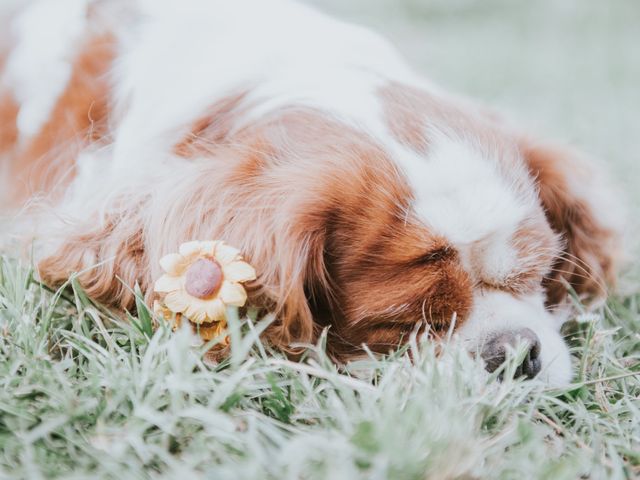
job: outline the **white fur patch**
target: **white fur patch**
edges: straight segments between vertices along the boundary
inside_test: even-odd
[[[432,144],[428,158],[415,160],[407,164],[407,175],[417,197],[415,207],[417,214],[436,232],[444,236],[458,246],[480,240],[492,234],[511,232],[526,216],[528,209],[501,177],[494,162],[485,158],[480,152],[475,151],[462,140],[451,139],[439,134]]]
[[[117,97],[127,104],[127,113],[117,132],[115,155],[118,168],[127,168],[131,158],[144,163],[157,161],[159,156],[179,140],[182,128],[204,113],[215,101],[244,89],[253,91],[247,102],[255,107],[253,113],[243,119],[248,122],[278,107],[300,105],[320,108],[366,129],[383,124],[375,90],[390,78],[413,80],[414,76],[401,58],[385,40],[365,29],[334,20],[306,6],[287,0],[258,1],[254,0],[188,0],[181,2],[146,2],[145,15],[135,34],[124,42],[124,54],[118,62],[117,76]]]
[[[22,137],[29,137],[36,134],[47,120],[57,100],[67,84],[72,72],[72,55],[86,26],[86,16],[89,0],[40,0],[27,7],[12,23],[16,44],[7,62],[5,80],[13,92],[20,107],[17,120],[18,129]]]
[[[443,236],[457,248],[467,270],[479,279],[495,282],[503,279],[517,267],[517,256],[511,240],[519,225],[536,207],[531,201],[517,192],[501,175],[495,159],[485,158],[484,154],[462,139],[451,138],[442,133],[432,132],[429,154],[424,158],[408,150],[396,156],[408,179],[416,196],[414,209],[417,215],[432,231]],[[477,241],[481,244],[482,248],[472,248]]]

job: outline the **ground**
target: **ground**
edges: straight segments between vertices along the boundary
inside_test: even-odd
[[[524,2],[509,0],[316,0],[322,7],[386,33],[417,67],[448,88],[498,106],[524,126],[554,139],[567,141],[598,158],[611,174],[629,211],[628,231],[630,259],[618,293],[594,313],[578,313],[565,329],[573,350],[576,375],[571,387],[553,390],[533,381],[497,381],[453,341],[437,360],[433,345],[415,344],[384,359],[372,358],[351,365],[342,373],[323,355],[322,342],[298,364],[266,351],[256,338],[267,320],[231,319],[233,354],[227,363],[212,367],[202,364],[202,347],[195,347],[188,331],[173,333],[163,326],[154,333],[146,310],[130,322],[118,321],[87,299],[72,279],[66,292],[50,292],[33,280],[29,264],[6,252],[0,266],[0,478],[260,478],[405,479],[634,478],[640,476],[640,293],[635,262],[640,158],[638,108],[640,104],[640,4],[635,0],[596,1],[576,0]]]

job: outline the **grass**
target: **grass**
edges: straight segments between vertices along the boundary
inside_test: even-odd
[[[258,334],[268,321],[231,318],[233,354],[224,364],[207,365],[203,358],[204,349],[187,329],[174,333],[164,324],[151,333],[148,310],[134,323],[117,319],[89,301],[73,280],[65,291],[51,292],[35,281],[29,267],[3,256],[0,265],[0,453],[0,478],[187,478],[360,479],[484,478],[493,479],[536,478],[632,478],[640,474],[640,335],[639,296],[611,300],[598,314],[584,314],[566,328],[573,349],[577,376],[571,388],[551,390],[536,381],[498,381],[452,340],[437,360],[433,344],[412,342],[408,348],[384,358],[367,358],[339,371],[326,357],[321,343],[312,347],[303,362],[291,362],[259,343]]]

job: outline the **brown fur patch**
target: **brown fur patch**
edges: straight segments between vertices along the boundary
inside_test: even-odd
[[[135,298],[132,292],[133,287],[138,283],[144,292],[150,285],[148,270],[149,264],[146,254],[141,225],[133,221],[129,221],[123,217],[106,221],[103,225],[72,233],[57,252],[39,263],[38,268],[42,280],[47,284],[57,286],[64,284],[72,274],[80,272],[78,279],[83,288],[90,297],[103,304],[121,309],[131,310],[135,304]]]
[[[607,294],[607,285],[611,285],[615,280],[617,257],[620,253],[618,233],[600,223],[594,214],[591,205],[572,188],[569,179],[572,175],[575,181],[590,181],[585,175],[594,175],[594,172],[585,172],[585,166],[576,155],[567,150],[545,145],[539,145],[526,140],[523,143],[523,150],[532,175],[536,178],[540,196],[547,218],[553,229],[563,237],[565,243],[563,253],[553,266],[553,270],[544,282],[548,297],[548,304],[552,306],[561,303],[567,294],[565,282],[572,286],[577,293],[588,298],[600,298]]]
[[[238,118],[245,109],[242,104],[248,93],[242,92],[225,98],[215,103],[212,107],[208,109],[207,113],[193,123],[189,128],[183,140],[174,146],[174,152],[179,156],[187,158],[204,155],[211,154],[213,150],[220,147],[230,135]]]
[[[8,39],[4,38],[7,36],[4,32],[0,34],[0,155],[7,153],[13,148],[17,140],[18,135],[16,122],[19,108],[12,92],[3,83],[4,68],[8,57],[10,48]],[[0,17],[0,27],[6,30],[9,23]]]
[[[341,314],[345,316],[341,322],[339,317],[331,333],[340,341],[340,354],[349,354],[357,352],[362,344],[366,344],[374,351],[385,353],[407,340],[412,332],[429,325],[433,334],[438,335],[447,331],[455,314],[457,318],[456,326],[461,325],[469,314],[472,303],[472,285],[469,277],[460,265],[457,253],[442,239],[432,237],[422,228],[415,226],[404,232],[400,230],[381,241],[379,245],[368,245],[364,243],[354,251],[353,258],[336,268],[337,282],[346,287],[339,293]],[[370,228],[381,233],[391,231],[392,227],[374,223]],[[369,247],[380,253],[378,258],[372,257],[366,252]]]
[[[433,101],[428,93],[415,88],[393,83],[379,90],[379,96],[383,106],[386,123],[391,132],[400,143],[419,152],[426,152],[428,146],[427,131],[427,118],[428,112],[434,109]]]
[[[0,91],[0,155],[6,154],[12,150],[17,142],[18,134],[16,122],[19,108],[11,92],[6,90],[4,91]]]
[[[73,66],[72,75],[64,91],[58,100],[48,120],[39,132],[15,152],[11,161],[11,174],[15,188],[11,196],[15,204],[20,203],[36,192],[44,192],[55,194],[54,189],[68,184],[74,175],[76,157],[83,147],[90,143],[98,141],[106,134],[109,105],[109,85],[107,74],[114,55],[114,39],[107,34],[91,39],[76,57]]]
[[[429,143],[429,128],[434,127],[438,130],[457,135],[463,140],[469,138],[477,139],[478,143],[492,148],[497,145],[508,148],[513,141],[498,128],[497,117],[491,111],[468,104],[457,98],[440,94],[435,94],[426,90],[395,82],[391,82],[379,89],[378,93],[383,109],[386,124],[397,141],[421,154],[427,153]]]
[[[512,245],[516,252],[517,269],[511,277],[507,279],[506,286],[508,290],[517,293],[528,293],[539,289],[544,277],[549,274],[554,263],[561,251],[561,241],[559,235],[552,230],[542,212],[539,216],[533,217],[522,222],[512,239]]]

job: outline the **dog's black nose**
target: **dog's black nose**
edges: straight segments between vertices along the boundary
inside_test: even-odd
[[[533,378],[539,373],[541,368],[540,353],[540,343],[536,334],[529,328],[501,332],[489,338],[485,343],[481,352],[481,356],[484,360],[488,371],[493,372],[504,363],[509,349],[515,349],[518,344],[526,344],[528,348],[527,353],[523,361],[518,367],[515,373],[515,377],[525,376],[528,378]]]

